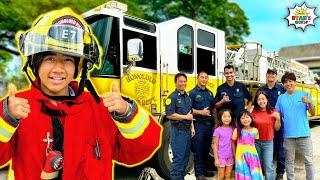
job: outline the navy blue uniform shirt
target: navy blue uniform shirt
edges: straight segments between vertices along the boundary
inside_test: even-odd
[[[246,100],[250,101],[252,100],[252,96],[249,92],[244,84],[235,81],[233,86],[229,86],[226,82],[218,87],[216,96],[215,97],[215,101],[216,103],[220,101],[223,97],[225,95],[229,96],[229,99],[232,101],[224,103],[220,109],[217,109],[218,112],[221,109],[229,109],[232,111],[234,119],[235,117],[235,120],[242,110],[243,111],[245,108],[245,99],[248,99]]]
[[[271,89],[269,89],[267,85],[264,85],[259,88],[257,92],[260,91],[265,91],[268,96],[268,101],[271,107],[274,108],[276,104],[278,97],[282,94],[286,92],[286,91],[282,85],[278,84],[277,84]]]
[[[183,115],[185,115],[192,111],[192,105],[191,100],[187,93],[186,92],[183,94],[181,93],[176,89],[173,93],[169,95],[168,99],[166,101],[166,115],[171,115],[175,113]],[[191,124],[191,121],[190,122]]]
[[[205,88],[204,90],[202,89],[198,86],[194,87],[189,93],[192,103],[192,108],[196,109],[197,110],[202,110],[207,107],[210,112],[213,108],[215,103],[214,104],[214,99],[213,94],[209,89]],[[212,116],[206,116],[196,115],[193,117],[197,120],[211,120],[212,118]]]

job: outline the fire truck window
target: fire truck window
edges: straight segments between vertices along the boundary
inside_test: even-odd
[[[210,48],[214,48],[215,46],[215,35],[212,33],[199,29],[198,28],[197,35],[197,40],[199,45],[205,46]]]
[[[138,38],[142,40],[143,42],[143,49],[144,47],[143,53],[143,57],[142,61],[135,62],[136,64],[135,66],[152,69],[155,70],[157,69],[157,49],[156,37],[125,29],[123,29],[123,63],[124,65],[128,65],[130,63],[127,59],[127,42],[129,39]]]
[[[178,48],[177,46],[178,52],[178,70],[181,72],[185,72],[192,73],[194,69],[193,58],[193,51],[194,49],[193,44],[194,40],[193,36],[194,34],[193,29],[192,27],[188,25],[185,25],[178,29]]]
[[[215,60],[215,52],[212,51],[199,48],[197,48],[197,72],[204,71],[206,71],[208,74],[209,75],[215,76],[216,75]]]
[[[103,50],[102,62],[101,63],[99,69],[95,68],[91,73],[92,76],[103,76],[107,75],[116,76],[120,76],[120,58],[119,35],[119,18],[112,17],[108,16],[100,16],[93,19],[86,20],[90,23],[90,22],[94,22],[91,25],[94,32],[100,43],[100,45]]]

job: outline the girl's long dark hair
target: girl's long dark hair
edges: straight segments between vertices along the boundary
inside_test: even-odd
[[[231,125],[231,127],[235,127],[235,123],[233,117],[233,115],[230,109],[223,109],[219,111],[218,115],[217,119],[218,117],[218,123],[217,121],[218,127],[219,127],[223,125],[222,119],[221,119],[224,112],[229,112],[231,117],[230,127]]]
[[[269,98],[266,92],[262,91],[258,91],[255,96],[253,106],[254,104],[254,110],[260,111],[258,110],[260,110],[260,106],[259,106],[257,101],[258,101],[259,94],[260,96],[261,94],[265,96],[267,100],[267,102],[266,109],[267,113],[271,113],[272,111],[272,109],[269,102]]]
[[[240,120],[242,116],[247,115],[251,118],[251,121],[250,126],[252,127],[256,126],[255,125],[253,121],[253,117],[249,111],[245,110],[241,112],[237,118],[237,128],[236,126],[237,130],[237,135],[239,139],[241,136],[241,132],[243,128],[243,125],[241,124],[241,120]]]

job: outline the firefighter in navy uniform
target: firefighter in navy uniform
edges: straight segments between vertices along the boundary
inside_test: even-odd
[[[192,105],[193,115],[195,119],[194,126],[196,134],[192,140],[193,149],[194,153],[195,169],[196,180],[205,180],[204,175],[208,175],[204,171],[208,169],[204,167],[209,163],[209,149],[211,145],[212,139],[212,129],[214,125],[212,113],[212,109],[214,108],[214,99],[213,94],[210,90],[205,87],[208,81],[208,74],[204,71],[199,72],[197,77],[198,83],[196,87],[190,91],[189,95],[192,101]]]
[[[188,164],[190,152],[191,143],[191,139],[195,132],[192,121],[193,120],[191,99],[185,91],[187,79],[186,75],[182,73],[177,73],[175,77],[176,90],[170,95],[166,101],[166,117],[170,120],[171,124],[170,135],[170,142],[173,154],[173,159],[172,168],[170,172],[170,176],[172,180],[183,180],[185,175],[185,170]]]
[[[237,118],[241,111],[245,109],[251,109],[252,101],[252,96],[247,89],[245,85],[239,82],[235,81],[234,76],[234,67],[230,65],[226,65],[224,68],[224,75],[226,78],[226,82],[217,88],[217,92],[215,98],[215,103],[216,101],[215,108],[217,109],[217,113],[218,113],[220,109],[230,109],[232,112],[234,116],[233,121]],[[245,99],[247,99],[247,103],[245,108]]]

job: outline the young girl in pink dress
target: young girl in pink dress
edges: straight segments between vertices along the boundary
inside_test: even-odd
[[[230,180],[231,178],[231,173],[233,168],[234,162],[234,153],[232,145],[233,145],[232,140],[232,134],[234,127],[234,125],[232,119],[232,114],[230,110],[228,109],[224,109],[219,111],[218,118],[218,126],[215,130],[213,134],[213,141],[214,139],[213,147],[215,159],[215,164],[218,170],[218,180],[225,180],[223,179]]]

